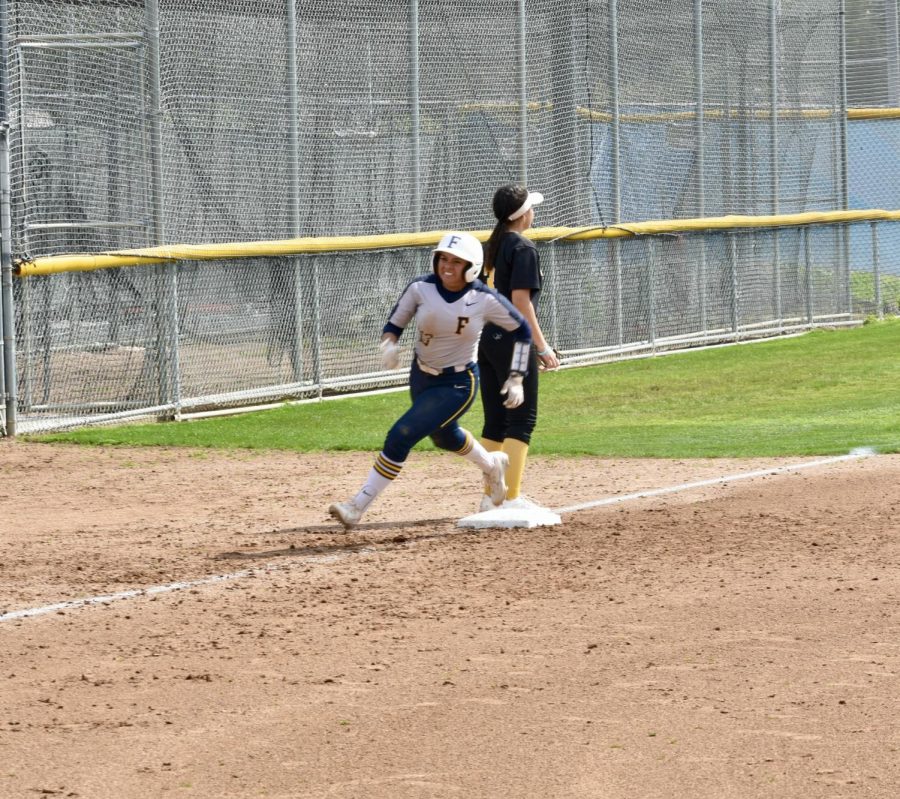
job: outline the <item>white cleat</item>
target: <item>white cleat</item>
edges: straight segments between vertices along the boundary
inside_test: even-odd
[[[534,510],[545,511],[546,509],[522,495],[521,495],[513,499],[507,499],[502,503],[502,507],[506,509],[525,510]]]
[[[499,506],[505,498],[507,491],[507,485],[505,479],[505,473],[509,463],[509,458],[507,454],[499,451],[490,453],[492,464],[490,471],[485,475],[490,492],[489,498],[495,506]]]
[[[329,506],[329,511],[330,515],[341,523],[346,530],[350,530],[358,524],[362,515],[362,511],[351,502],[346,502],[342,503],[335,503]]]
[[[479,510],[479,512],[484,512],[493,510],[497,508],[490,496],[486,494],[482,494]]]

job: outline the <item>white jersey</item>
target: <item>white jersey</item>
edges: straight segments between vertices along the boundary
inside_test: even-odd
[[[418,278],[407,286],[392,311],[384,330],[399,336],[414,317],[416,321],[417,335],[414,350],[419,362],[430,369],[439,370],[454,367],[463,367],[477,361],[477,350],[482,329],[489,322],[510,332],[517,331],[516,339],[530,342],[531,334],[529,324],[510,302],[477,279],[461,291],[448,292],[434,274]]]

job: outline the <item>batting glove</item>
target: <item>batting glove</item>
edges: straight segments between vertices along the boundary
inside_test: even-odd
[[[502,405],[508,409],[513,409],[518,407],[523,404],[524,400],[523,375],[516,373],[511,373],[500,390],[500,394],[506,397]]]
[[[380,344],[382,363],[385,369],[390,370],[398,368],[400,361],[400,347],[396,342],[389,338],[383,340]]]

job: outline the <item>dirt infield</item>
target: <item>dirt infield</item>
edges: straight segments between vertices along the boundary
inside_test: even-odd
[[[464,532],[454,522],[477,505],[479,480],[470,465],[446,455],[416,454],[358,531],[342,535],[324,513],[328,502],[352,494],[372,462],[369,455],[226,454],[154,449],[96,449],[0,442],[0,717],[0,798],[128,799],[132,797],[417,799],[422,798],[609,799],[795,797],[895,797],[900,795],[900,634],[900,456],[877,456],[564,514],[561,527]],[[780,465],[773,461],[640,461],[534,458],[525,491],[552,507]],[[16,611],[147,587],[187,583],[215,575],[229,579],[18,618]]]

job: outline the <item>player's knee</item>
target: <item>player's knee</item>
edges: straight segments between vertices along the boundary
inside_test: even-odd
[[[416,442],[412,436],[412,431],[405,425],[395,425],[387,434],[383,450],[385,455],[392,460],[396,462],[401,462],[405,461]]]
[[[491,424],[486,423],[482,429],[482,438],[492,441],[502,441],[505,436],[505,426],[497,423]]]
[[[534,429],[535,425],[532,421],[513,422],[506,427],[504,438],[512,438],[523,442],[529,445]]]
[[[442,431],[438,431],[430,435],[431,440],[438,449],[455,451],[460,446],[457,440],[456,436],[452,436]]]

